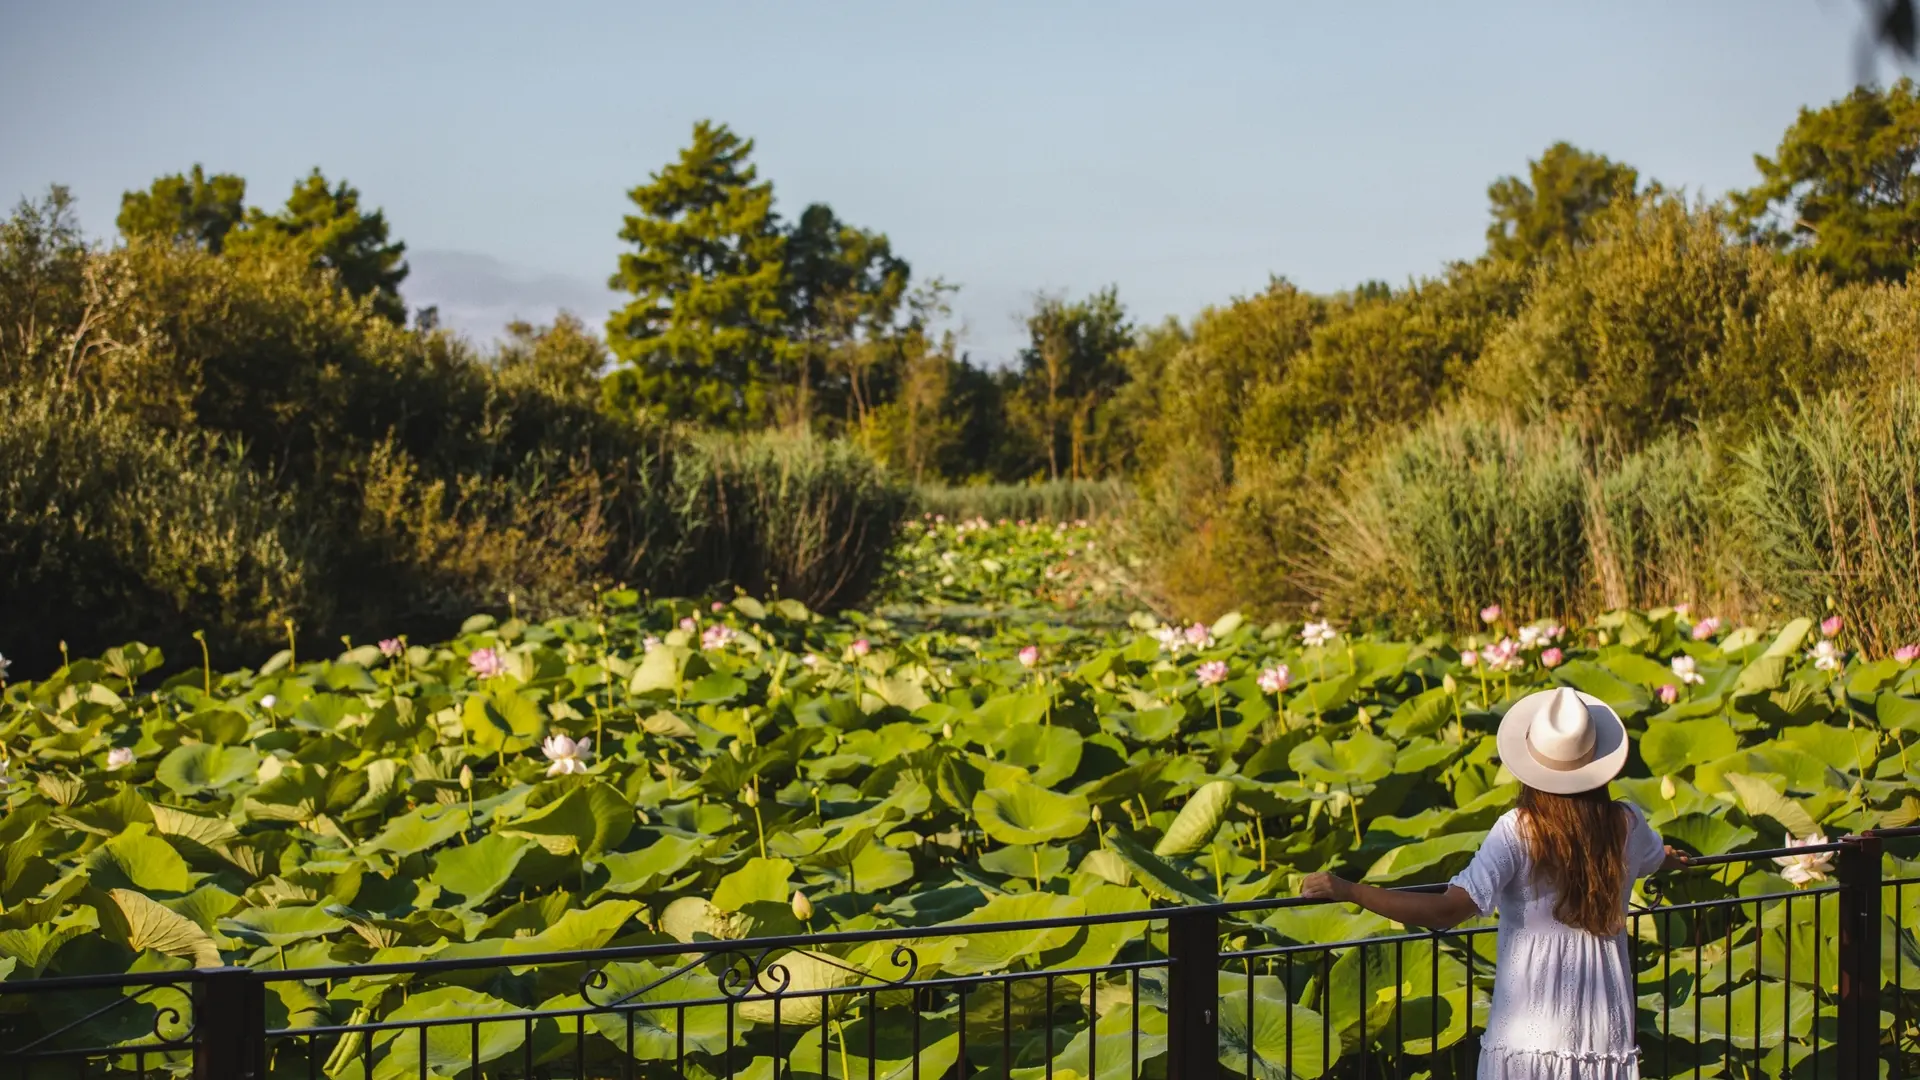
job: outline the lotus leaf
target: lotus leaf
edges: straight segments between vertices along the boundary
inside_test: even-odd
[[[1194,792],[1153,849],[1153,854],[1163,857],[1189,854],[1206,845],[1216,832],[1234,804],[1236,788],[1232,781],[1211,781]]]
[[[748,860],[742,868],[723,877],[716,888],[711,901],[713,906],[725,911],[739,911],[748,904],[757,901],[780,903],[787,901],[791,891],[790,882],[794,865],[785,859],[768,859],[756,857]]]
[[[527,1026],[518,1021],[490,1023],[443,1024],[376,1035],[376,1042],[385,1043],[385,1056],[379,1059],[372,1080],[404,1080],[429,1072],[450,1076],[464,1073],[471,1062],[487,1063],[519,1050],[527,1037]],[[447,986],[412,993],[386,1016],[389,1021],[441,1021],[515,1014],[514,1004],[465,987]]]
[[[1708,719],[1685,721],[1649,721],[1645,734],[1638,740],[1640,757],[1654,775],[1680,774],[1693,763],[1715,760],[1734,753],[1738,748],[1738,735],[1723,721]]]
[[[1363,729],[1346,738],[1330,743],[1323,737],[1314,737],[1296,747],[1289,756],[1289,764],[1303,778],[1333,784],[1358,784],[1378,781],[1391,773],[1395,755],[1393,744]]]
[[[155,778],[174,792],[185,795],[226,787],[253,774],[261,761],[257,752],[246,746],[218,746],[206,743],[188,743],[177,747],[162,758],[156,769]]]
[[[975,794],[971,807],[981,827],[996,839],[1008,844],[1038,844],[1075,837],[1085,830],[1090,820],[1090,807],[1085,797],[1052,792],[1032,783],[1020,783],[1009,790],[1001,788],[983,789]]]

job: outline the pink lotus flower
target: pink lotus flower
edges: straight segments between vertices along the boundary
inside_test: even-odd
[[[1679,690],[1674,684],[1664,684],[1657,689],[1657,696],[1662,703],[1670,705],[1674,704],[1679,699]]]
[[[1697,624],[1692,628],[1691,635],[1696,640],[1708,640],[1714,637],[1722,627],[1722,620],[1718,617],[1708,617]]]
[[[710,611],[714,613],[718,613],[724,610],[725,606],[723,602],[716,600],[711,603],[710,607]]]
[[[1673,609],[1679,619],[1687,619],[1690,615],[1690,603],[1682,602],[1673,605]]]
[[[1481,658],[1491,671],[1514,671],[1522,667],[1523,661],[1520,655],[1520,644],[1511,638],[1505,638],[1481,651]]]
[[[1479,614],[1484,623],[1491,624],[1499,620],[1502,614],[1502,607],[1496,603],[1482,608]]]
[[[1279,664],[1262,670],[1258,678],[1258,686],[1264,693],[1277,695],[1285,691],[1290,684],[1290,670],[1286,664]]]
[[[545,774],[549,777],[588,772],[585,760],[591,753],[591,739],[584,739],[577,742],[565,734],[555,734],[543,740],[542,753],[551,762]]]
[[[650,652],[656,647],[662,644],[661,639],[655,636],[649,635],[642,642],[643,648],[643,652]]]
[[[506,672],[506,666],[503,658],[495,649],[485,647],[472,651],[468,659],[471,673],[481,679],[493,678]]]
[[[1184,636],[1188,645],[1198,649],[1202,649],[1212,646],[1213,640],[1210,631],[1204,624],[1194,623],[1185,629]]]
[[[1563,653],[1558,647],[1549,647],[1541,652],[1540,662],[1544,668],[1555,668],[1563,662]]]
[[[1823,636],[1830,638],[1837,636],[1843,626],[1843,618],[1838,615],[1833,615],[1822,621],[1820,625],[1820,630]]]
[[[379,640],[378,647],[383,656],[390,658],[398,656],[403,651],[403,645],[397,637]]]
[[[1460,661],[1463,667],[1471,669],[1477,666],[1480,660],[1479,651],[1470,649],[1463,651],[1460,655]]]
[[[1680,683],[1688,685],[1696,685],[1704,683],[1704,677],[1697,672],[1697,661],[1691,655],[1681,654],[1673,657],[1670,663],[1670,668]]]
[[[738,636],[736,631],[724,624],[715,623],[709,626],[702,634],[701,643],[702,648],[708,650],[719,649],[729,644]]]
[[[1893,654],[1893,659],[1902,664],[1910,663],[1920,656],[1920,644],[1909,644],[1897,648]]]
[[[688,633],[695,633],[699,628],[697,620],[690,616],[681,618],[678,623],[678,627],[682,630]]]
[[[944,514],[936,514],[933,520],[937,523],[943,523],[947,520]]]
[[[869,655],[871,648],[870,642],[865,638],[861,638],[854,641],[851,646],[851,650],[856,657],[863,657]]]
[[[1228,667],[1225,662],[1216,660],[1200,664],[1196,669],[1196,676],[1200,686],[1216,686],[1225,680],[1229,675]]]
[[[1019,650],[1018,655],[1019,662],[1023,667],[1030,668],[1036,666],[1040,653],[1035,645],[1028,645]]]

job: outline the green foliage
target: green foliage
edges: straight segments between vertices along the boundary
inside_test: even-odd
[[[1074,303],[1059,297],[1040,296],[1026,321],[1031,343],[1019,354],[1021,392],[1007,400],[1009,423],[1042,451],[1036,465],[1044,462],[1048,480],[1078,479],[1106,471],[1105,459],[1117,462],[1129,452],[1118,422],[1102,408],[1128,378],[1119,357],[1131,345],[1133,332],[1115,288],[1110,287]]]
[[[1818,109],[1803,108],[1772,158],[1755,155],[1762,183],[1730,197],[1733,213],[1752,237],[1787,251],[1796,262],[1817,267],[1841,281],[1902,281],[1920,259],[1920,89],[1907,77],[1887,88],[1859,86],[1842,99]]]
[[[1130,486],[1118,478],[1099,480],[1066,480],[1019,484],[921,485],[914,490],[914,508],[922,512],[959,521],[973,518],[1055,522],[1097,520],[1122,512],[1129,504]]]
[[[1487,230],[1488,251],[1493,257],[1522,263],[1564,252],[1591,238],[1592,220],[1609,204],[1634,197],[1639,179],[1637,169],[1560,142],[1549,147],[1539,160],[1529,162],[1529,178],[1506,176],[1494,182],[1488,191],[1492,219]]]
[[[694,594],[737,580],[823,606],[850,603],[874,576],[907,495],[855,447],[803,440],[777,453],[765,439],[733,447],[602,410],[597,372],[605,351],[569,316],[546,328],[518,327],[497,356],[480,355],[450,335],[401,329],[294,250],[212,251],[150,239],[107,252],[81,244],[62,194],[23,207],[0,233],[0,371],[19,421],[0,436],[7,472],[0,513],[22,556],[5,560],[9,595],[47,604],[27,640],[6,645],[44,671],[61,637],[89,649],[139,634],[160,642],[177,665],[198,654],[187,634],[204,628],[214,649],[255,648],[286,639],[286,618],[308,644],[350,634],[445,633],[476,608],[546,614],[588,605],[600,586],[620,582]],[[37,609],[6,603],[24,619]]]
[[[1517,791],[1492,754],[1497,717],[1520,695],[1563,682],[1633,688],[1668,678],[1683,654],[1706,680],[1667,705],[1651,692],[1616,695],[1639,750],[1616,788],[1673,841],[1695,851],[1740,852],[1911,819],[1910,727],[1878,721],[1920,707],[1920,666],[1860,656],[1844,634],[1835,652],[1854,674],[1839,677],[1810,663],[1801,619],[1763,649],[1761,627],[1689,635],[1671,611],[1617,611],[1574,633],[1504,620],[1487,632],[1522,637],[1499,667],[1460,658],[1469,640],[1400,641],[1343,630],[1331,646],[1303,647],[1293,627],[1228,617],[1189,637],[1142,616],[1126,627],[992,622],[978,635],[742,597],[720,609],[619,592],[590,617],[472,622],[453,639],[156,680],[130,645],[0,690],[0,735],[10,765],[0,857],[9,868],[0,957],[17,978],[198,965],[344,966],[417,957],[502,962],[497,979],[451,970],[411,977],[405,990],[346,972],[321,993],[284,998],[300,1024],[405,1023],[629,1001],[717,1000],[714,970],[618,963],[586,985],[572,965],[518,963],[536,953],[851,929],[944,926],[954,933],[915,944],[916,979],[1010,975],[1164,958],[1163,941],[1131,924],[974,932],[981,925],[1284,895],[1303,872],[1324,868],[1389,884],[1434,879],[1464,863]],[[375,1076],[513,1059],[526,1044],[586,1054],[589,1068],[724,1067],[727,1057],[853,1060],[854,1047],[908,1069],[912,1048],[864,1030],[923,1031],[921,1046],[952,1047],[950,1003],[858,988],[903,967],[892,940],[776,954],[793,997],[778,1012],[767,998],[633,1015],[590,1010],[576,1034],[544,1021],[459,1028],[458,1040],[372,1037]],[[1457,1044],[1486,1003],[1455,946],[1408,940],[1404,949],[1348,950],[1281,974],[1227,972],[1221,1058],[1354,1068],[1389,1039],[1416,1058]],[[1116,1073],[1134,1051],[1127,1009],[1140,1008],[1142,1066],[1162,1067],[1164,1002],[1152,980],[1127,1000],[1124,985],[1061,974],[1055,998],[989,993],[962,1000],[976,1043],[1044,1063],[1046,1045]],[[1285,909],[1233,927],[1250,948],[1390,934],[1386,920],[1321,907]],[[1662,880],[1669,902],[1706,901],[1795,889],[1764,861]],[[1808,970],[1775,968],[1685,983],[1709,1016],[1789,977],[1820,997]],[[1718,925],[1714,937],[1828,968],[1834,944],[1801,933],[1789,955],[1775,917]],[[1080,545],[1085,530],[1027,528],[968,555],[1019,561],[1022,547]],[[985,530],[940,524],[899,559],[950,566],[939,546],[971,544]],[[1794,1018],[1744,1030],[1771,1054],[1801,1047],[1808,1025]],[[1663,954],[1684,969],[1688,951],[1646,936],[1632,942],[1639,969]],[[513,736],[483,744],[459,718],[496,714]],[[1259,690],[1253,675],[1281,663],[1293,677],[1278,695]],[[1642,1026],[1685,1011],[1655,996],[1642,1004]],[[1831,861],[1808,856],[1799,886],[1821,888]],[[67,1020],[26,1012],[16,1024],[28,1038]],[[1200,663],[1229,667],[1218,691],[1197,684]],[[541,741],[563,735],[589,748],[549,757]],[[726,700],[700,700],[693,683],[730,683]],[[318,1071],[295,1042],[279,1067]],[[1016,657],[1037,640],[1046,650],[1030,668]],[[1435,723],[1397,723],[1434,704]],[[1405,997],[1403,1031],[1386,1004]]]
[[[770,417],[769,386],[786,362],[784,260],[786,239],[774,215],[772,184],[761,181],[748,159],[753,147],[725,126],[700,121],[680,158],[628,193],[638,212],[627,216],[619,237],[636,248],[624,254],[609,286],[635,298],[608,318],[607,337],[612,351],[626,366],[614,374],[613,400],[631,409],[731,426],[759,423]]]
[[[51,667],[61,640],[84,652],[98,652],[117,642],[146,636],[183,661],[195,648],[185,635],[194,628],[208,628],[215,649],[260,649],[282,633],[280,619],[306,609],[311,601],[309,555],[293,504],[208,435],[152,432],[125,415],[18,387],[0,391],[0,536],[0,637],[8,654],[32,668]]]
[[[1851,619],[1865,643],[1880,652],[1920,639],[1920,457],[1920,392],[1908,381],[1872,397],[1829,396],[1765,432],[1742,452],[1730,498],[1737,509],[1748,571],[1767,590],[1794,609],[1819,611],[1829,602]]]
[[[397,289],[409,271],[403,260],[405,244],[389,238],[389,227],[381,210],[362,211],[359,191],[343,180],[330,186],[318,167],[295,184],[282,210],[271,213],[255,208],[248,211],[245,228],[228,236],[225,246],[236,254],[252,252],[287,252],[318,269],[330,272],[349,296],[367,299],[376,313],[396,324],[405,322],[406,309]]]
[[[827,610],[837,610],[863,598],[878,576],[910,497],[909,490],[879,468],[873,459],[851,443],[784,434],[763,434],[741,437],[704,436],[683,449],[675,461],[674,498],[684,523],[682,576],[694,581],[731,583],[757,596],[775,592]]]
[[[229,174],[206,175],[201,165],[196,164],[189,175],[174,174],[157,178],[147,191],[125,192],[117,222],[120,233],[126,240],[153,239],[195,245],[217,254],[223,249],[227,235],[244,221],[245,179]]]

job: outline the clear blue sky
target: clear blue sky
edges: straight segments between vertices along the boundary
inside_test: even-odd
[[[142,3],[6,0],[0,25],[0,198],[37,193],[54,180],[73,187],[88,231],[110,237],[121,191],[198,163],[248,178],[250,201],[275,204],[311,165],[356,184],[411,248],[410,301],[440,304],[452,324],[480,336],[515,314],[543,319],[560,304],[602,321],[626,191],[674,155],[696,118],[714,118],[757,140],[757,159],[786,213],[826,200],[846,219],[886,232],[918,272],[962,284],[958,305],[976,358],[1003,361],[1019,343],[1016,316],[1035,290],[1084,292],[1112,282],[1141,320],[1181,315],[1260,289],[1272,272],[1324,291],[1376,277],[1399,283],[1481,250],[1487,185],[1561,138],[1628,162],[1667,184],[1714,196],[1753,180],[1752,153],[1771,150],[1799,107],[1840,97],[1854,81],[1861,5],[1845,0],[1615,0],[1609,3],[940,3],[856,2],[786,3]]]

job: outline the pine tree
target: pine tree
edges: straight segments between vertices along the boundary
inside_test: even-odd
[[[354,297],[372,296],[375,311],[398,324],[405,321],[406,309],[397,289],[410,270],[403,260],[405,244],[389,240],[389,228],[382,211],[362,212],[359,191],[343,181],[331,187],[317,167],[296,185],[281,212],[270,214],[257,209],[249,211],[245,227],[232,233],[226,247],[233,252],[263,248],[293,247],[304,252],[314,265],[336,271],[342,287]]]
[[[623,255],[609,286],[635,297],[607,320],[608,346],[626,367],[610,376],[609,400],[619,407],[650,410],[665,416],[738,427],[765,421],[790,350],[784,307],[784,235],[774,212],[772,184],[759,181],[749,158],[754,146],[723,125],[700,121],[680,158],[628,193],[639,212],[627,216],[619,237],[636,249]]]
[[[125,238],[157,237],[178,243],[190,243],[219,254],[229,232],[242,221],[246,185],[244,179],[230,174],[205,175],[202,165],[196,164],[189,175],[178,174],[157,178],[147,191],[132,191],[124,193],[117,226]]]

